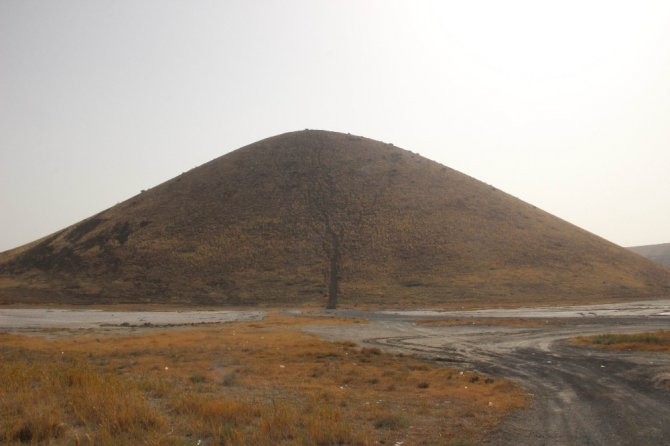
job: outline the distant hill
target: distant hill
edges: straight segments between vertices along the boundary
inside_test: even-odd
[[[666,244],[650,245],[630,247],[628,249],[649,259],[662,264],[670,265],[670,243],[664,243]]]
[[[393,145],[353,135],[319,131],[299,131],[280,135],[251,144],[189,171],[109,209],[33,243],[0,254],[0,302],[58,302],[62,303],[167,302],[234,305],[315,303],[324,304],[334,291],[341,304],[428,305],[436,304],[505,305],[513,303],[562,303],[657,297],[670,295],[670,270],[645,259],[468,176]]]

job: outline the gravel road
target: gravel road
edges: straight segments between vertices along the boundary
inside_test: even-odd
[[[670,354],[656,353],[604,351],[573,346],[567,340],[575,336],[619,332],[637,332],[670,328],[670,300],[650,303],[554,309],[490,310],[482,312],[416,313],[398,312],[368,313],[370,323],[353,326],[314,327],[309,330],[327,339],[345,339],[381,347],[388,350],[410,352],[456,367],[476,370],[516,381],[529,392],[532,408],[511,415],[485,444],[499,446],[580,445],[633,446],[670,444]],[[477,321],[481,317],[502,319],[524,317],[541,323],[532,327],[513,327]],[[435,325],[417,324],[417,320],[426,318],[465,319],[457,325]],[[365,313],[355,313],[362,318]]]

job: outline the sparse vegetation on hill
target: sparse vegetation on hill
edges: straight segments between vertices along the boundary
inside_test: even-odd
[[[284,303],[416,305],[457,304],[465,305],[591,301],[661,296],[670,294],[670,269],[652,263],[481,182],[411,152],[387,144],[352,135],[320,131],[300,131],[265,139],[209,162],[77,224],[28,245],[0,255],[0,302],[130,303],[159,302],[241,305]]]

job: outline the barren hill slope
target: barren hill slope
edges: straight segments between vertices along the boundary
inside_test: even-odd
[[[504,305],[511,302],[554,302],[651,297],[670,294],[670,270],[595,236],[481,182],[408,151],[363,137],[322,131],[300,131],[265,139],[213,160],[77,224],[31,244],[0,254],[0,302],[173,302],[231,304],[325,302],[331,277],[339,278],[340,303],[418,304],[461,303]]]
[[[668,265],[670,265],[670,243],[663,243],[665,244],[650,245],[631,247],[627,248],[634,252],[656,262]]]

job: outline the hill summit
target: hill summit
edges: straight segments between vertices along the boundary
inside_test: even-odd
[[[28,245],[0,254],[0,302],[58,302],[63,303],[162,302],[239,305],[264,303],[375,304],[444,304],[505,305],[515,303],[561,303],[664,296],[670,295],[670,270],[606,241],[481,182],[442,165],[388,144],[349,134],[307,130],[279,135],[246,146],[194,169],[74,225]]]

